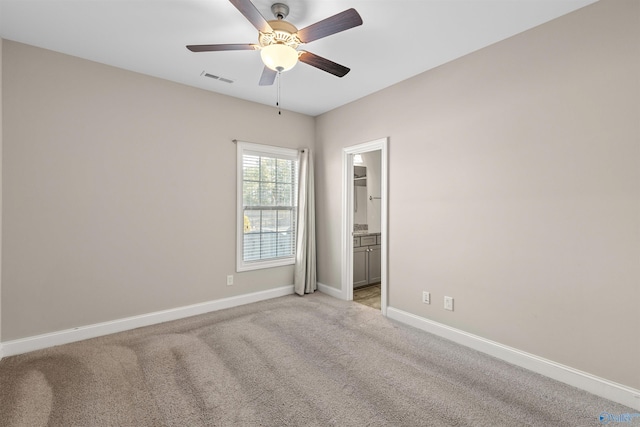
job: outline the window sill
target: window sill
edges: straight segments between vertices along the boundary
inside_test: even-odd
[[[295,258],[284,258],[282,259],[278,259],[262,261],[247,262],[243,261],[239,263],[236,267],[236,272],[241,272],[257,270],[278,267],[290,265],[295,265]]]

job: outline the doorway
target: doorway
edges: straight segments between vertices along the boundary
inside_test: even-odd
[[[343,188],[342,243],[342,299],[354,300],[354,267],[361,267],[363,250],[366,246],[367,255],[375,256],[372,266],[377,263],[377,268],[371,281],[380,281],[380,311],[386,316],[388,288],[387,275],[388,256],[387,252],[388,242],[388,137],[370,142],[349,147],[343,149]],[[367,157],[367,153],[374,158],[379,158],[379,176],[372,190],[377,194],[368,194],[367,200],[370,206],[374,207],[375,212],[369,212],[371,217],[379,216],[379,220],[372,229],[373,233],[364,233],[364,225],[355,223],[356,188],[355,175],[356,167],[361,168],[362,165],[355,164],[356,157]],[[354,251],[358,251],[357,259],[354,255]],[[362,239],[365,239],[365,246],[362,245]],[[357,170],[362,174],[362,169]]]

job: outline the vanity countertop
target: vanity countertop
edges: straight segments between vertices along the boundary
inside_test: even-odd
[[[379,236],[381,233],[379,232],[375,233],[371,233],[367,231],[354,231],[353,233],[353,237],[375,236]]]

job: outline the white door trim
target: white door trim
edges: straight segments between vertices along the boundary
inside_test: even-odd
[[[381,270],[381,310],[383,315],[387,316],[388,290],[388,173],[388,138],[382,138],[374,141],[343,148],[343,174],[342,179],[343,189],[342,240],[342,298],[346,300],[353,300],[353,240],[352,233],[354,225],[353,186],[354,167],[353,162],[353,154],[362,153],[380,150],[381,154]]]

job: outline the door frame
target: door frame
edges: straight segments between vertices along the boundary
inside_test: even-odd
[[[354,189],[354,169],[353,158],[355,154],[381,150],[381,202],[381,312],[385,317],[387,313],[388,297],[388,164],[388,137],[344,148],[342,162],[343,207],[342,219],[342,298],[346,300],[353,300],[353,249],[354,203],[353,199]]]

